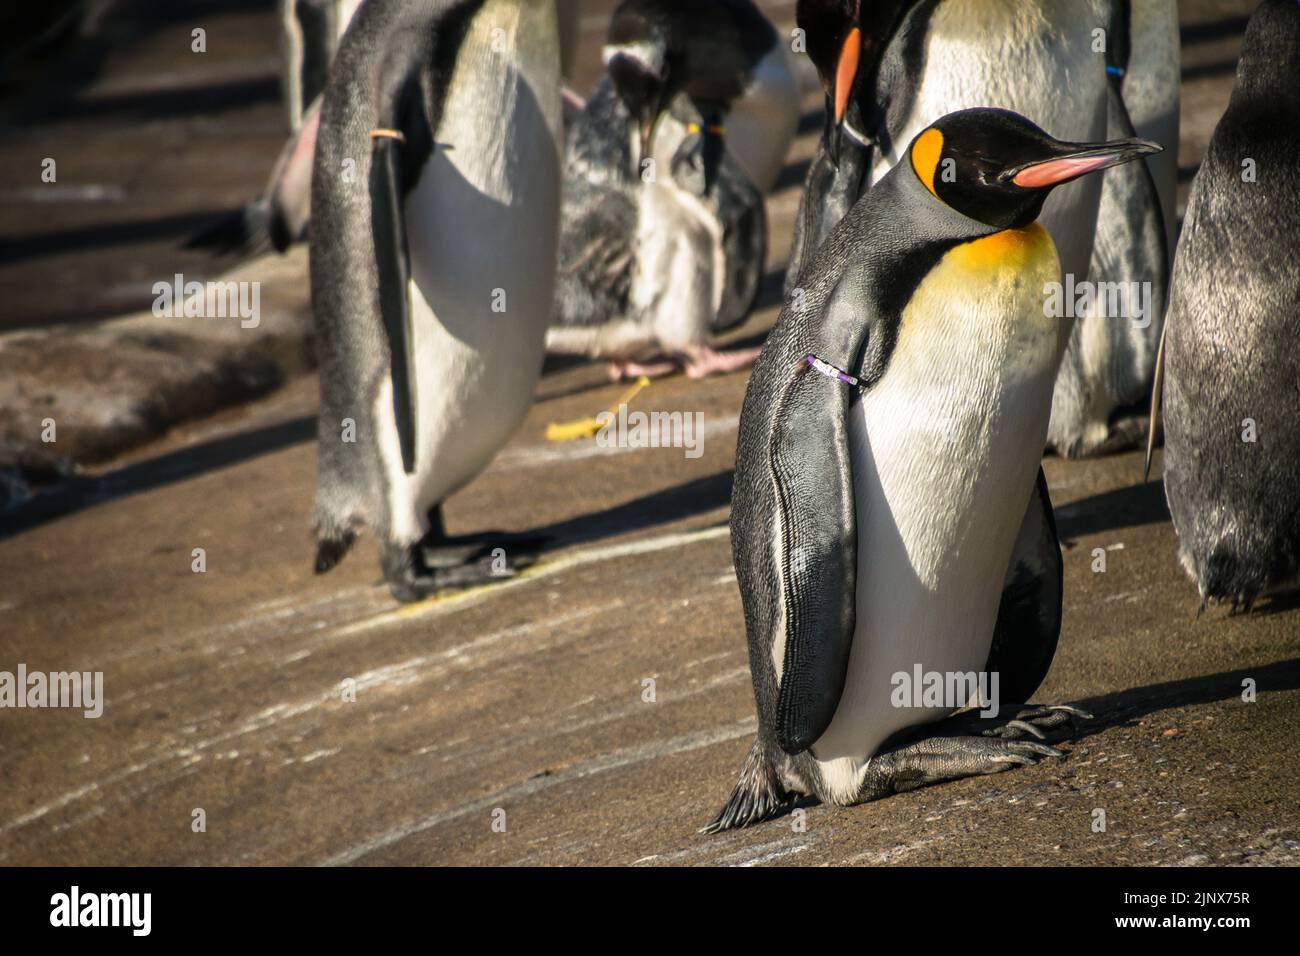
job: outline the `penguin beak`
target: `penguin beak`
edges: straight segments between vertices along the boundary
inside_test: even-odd
[[[654,130],[658,117],[657,113],[652,113],[640,119],[639,128],[639,138],[640,154],[637,158],[637,169],[639,170],[643,161],[650,153]]]
[[[865,44],[859,28],[855,27],[850,30],[843,43],[836,64],[834,77],[826,84],[829,110],[826,139],[828,153],[832,163],[838,166],[840,162],[841,142],[845,135],[844,126],[848,118],[853,89],[860,69]]]
[[[855,26],[849,32],[844,41],[838,58],[833,88],[834,121],[837,126],[842,122],[859,66],[862,49],[861,31]]]
[[[1162,147],[1155,143],[1139,139],[1127,139],[1097,144],[1054,143],[1056,148],[1052,157],[1019,165],[1003,172],[999,178],[1026,189],[1043,189],[1055,187],[1094,172],[1132,161],[1141,157],[1162,151]]]

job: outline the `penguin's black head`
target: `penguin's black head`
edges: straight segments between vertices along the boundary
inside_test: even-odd
[[[771,45],[778,42],[777,34],[757,10],[743,3],[714,1],[703,5],[696,0],[624,0],[613,12],[603,56],[614,90],[636,124],[642,158],[652,152],[656,125],[672,108],[680,93],[689,96],[701,118],[699,126],[720,138],[731,103],[748,89],[751,69]],[[713,143],[706,152],[715,153],[721,147]]]
[[[808,55],[818,72],[828,99],[828,116],[835,125],[842,121],[859,68],[863,44],[862,34],[859,25],[859,0],[798,0],[796,7],[796,22],[804,34]]]
[[[1020,228],[1036,220],[1051,189],[1082,176],[1161,151],[1161,147],[1145,140],[1128,139],[1099,143],[1075,143],[1056,140],[1020,114],[1005,110],[982,108],[949,113],[916,136],[909,149],[911,167],[922,184],[939,200],[966,216],[999,229]]]
[[[634,121],[639,134],[642,156],[647,152],[656,120],[672,98],[670,86],[670,70],[665,49],[648,42],[642,44],[606,47],[606,66],[615,91]]]
[[[804,36],[808,55],[817,70],[826,94],[827,146],[833,160],[837,160],[844,125],[853,125],[860,137],[863,123],[861,102],[870,98],[881,59],[896,22],[910,4],[904,0],[797,0],[796,21]]]

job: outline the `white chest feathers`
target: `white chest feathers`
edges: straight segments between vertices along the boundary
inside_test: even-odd
[[[668,182],[643,183],[638,192],[637,258],[632,281],[630,313],[661,348],[671,350],[704,342],[722,301],[726,276],[722,227],[710,202]]]
[[[857,620],[846,685],[833,721],[813,748],[830,788],[849,797],[868,758],[889,735],[903,728],[942,717],[953,709],[896,708],[891,698],[893,675],[915,671],[966,672],[983,670],[989,650],[1004,576],[1035,480],[1045,438],[1060,345],[1059,321],[1044,315],[1044,284],[1060,279],[1055,251],[1047,232],[1037,224],[956,247],[925,277],[903,313],[898,340],[881,380],[850,408],[849,428],[858,534]]]
[[[528,409],[542,364],[545,332],[552,305],[558,241],[561,155],[558,44],[553,4],[488,0],[470,23],[447,89],[434,150],[404,205],[411,273],[408,291],[415,350],[417,423],[416,471],[408,476],[402,472],[387,384],[376,404],[389,489],[390,526],[395,540],[419,538],[425,530],[425,511],[474,477],[505,443]]]
[[[874,184],[895,164],[916,135],[945,114],[965,108],[994,107],[1020,112],[1053,136],[1066,141],[1099,141],[1105,137],[1107,84],[1104,55],[1093,50],[1098,22],[1089,3],[1078,0],[941,0],[932,13],[925,38],[924,65],[913,107],[901,129],[891,130],[893,150],[874,164],[871,179]],[[1087,276],[1102,182],[1094,175],[1052,191],[1041,217],[1056,243],[1064,270],[1081,279]]]

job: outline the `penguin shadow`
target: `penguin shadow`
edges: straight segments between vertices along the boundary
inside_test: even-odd
[[[1300,608],[1300,585],[1295,588],[1260,598],[1261,602],[1254,605],[1250,611],[1229,612],[1228,617],[1265,617],[1290,612]]]
[[[1053,507],[1059,538],[1066,547],[1073,547],[1077,538],[1118,528],[1162,523],[1170,520],[1162,481],[1155,480],[1087,497],[1067,504]]]
[[[102,120],[115,115],[125,121],[140,122],[189,117],[259,102],[276,102],[281,94],[279,80],[273,77],[252,77],[213,81],[204,84],[138,93],[124,93],[91,99],[75,99],[68,102],[59,116],[64,121],[86,118]]]
[[[706,513],[730,504],[733,472],[728,470],[717,474],[689,481],[639,497],[625,503],[529,530],[527,535],[547,539],[539,554],[644,530]]]
[[[24,503],[0,515],[0,541],[74,513],[190,478],[205,472],[221,469],[316,438],[317,420],[315,416],[304,416],[283,422],[213,439],[130,464],[98,476],[79,476],[40,492]]]
[[[98,476],[80,476],[40,492],[19,506],[0,514],[0,541],[81,511],[230,466],[316,439],[317,417],[305,416],[276,424],[217,438],[141,461]],[[546,540],[537,556],[565,547],[623,535],[697,516],[730,504],[733,472],[729,470],[656,491],[615,506],[521,532],[529,537]],[[475,540],[475,535],[466,535],[463,540]]]
[[[1185,46],[1222,39],[1226,37],[1238,37],[1243,36],[1249,20],[1249,16],[1237,16],[1209,22],[1183,25],[1180,28],[1180,44]]]
[[[199,211],[116,222],[109,224],[93,224],[7,239],[0,241],[0,260],[7,263],[28,261],[71,252],[92,250],[188,236],[228,215],[230,210],[222,208],[208,208]],[[76,314],[81,318],[95,318],[82,310]]]
[[[201,111],[215,111],[254,101],[278,101],[281,92],[278,78],[259,75],[144,92],[92,97],[82,96],[83,91],[101,77],[107,60],[126,43],[146,41],[179,24],[192,24],[212,5],[202,0],[171,0],[167,3],[117,4],[127,10],[109,9],[89,33],[73,30],[15,64],[6,63],[5,75],[0,84],[0,116],[5,124],[28,129],[84,117],[101,119],[118,114],[127,118],[155,120],[167,116],[190,116]],[[260,13],[267,9],[266,0],[222,0],[221,12],[228,15],[241,12]]]
[[[1182,67],[1181,74],[1183,82],[1211,77],[1235,74],[1237,66],[1237,58],[1232,58],[1219,60],[1214,62]]]
[[[1093,718],[1050,733],[1049,737],[1056,741],[1079,743],[1112,728],[1136,726],[1141,719],[1157,712],[1174,708],[1209,704],[1241,698],[1245,681],[1252,680],[1257,694],[1300,689],[1300,657],[1259,667],[1250,667],[1182,680],[1150,684],[1070,702],[1092,714]]]
[[[1271,693],[1300,689],[1300,657],[1263,666],[1243,668],[1210,675],[1144,685],[1066,702],[1091,714],[1091,719],[1074,721],[1046,731],[1048,744],[1079,744],[1112,728],[1136,726],[1144,717],[1173,708],[1211,704],[1241,698],[1247,680],[1253,681],[1255,693]],[[976,714],[956,714],[933,724],[906,729],[887,741],[882,750],[929,736],[978,733],[984,719]],[[996,721],[999,725],[1015,716],[1012,704],[1004,703]]]
[[[529,567],[564,549],[629,534],[682,520],[727,506],[731,499],[733,472],[729,470],[644,495],[625,503],[550,524],[501,535],[501,544],[508,544],[519,570]],[[481,555],[496,543],[497,532],[479,532],[450,537],[441,543],[444,550],[447,545],[460,549],[461,556]],[[708,527],[726,527],[728,522],[724,520]]]

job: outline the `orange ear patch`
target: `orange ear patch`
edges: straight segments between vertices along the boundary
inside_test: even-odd
[[[919,135],[911,149],[911,162],[917,176],[930,192],[938,198],[934,186],[934,180],[937,170],[944,141],[942,132],[933,127],[926,130]]]

